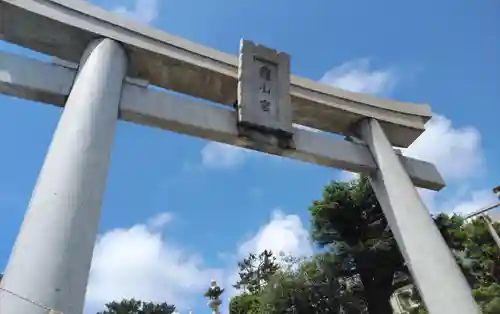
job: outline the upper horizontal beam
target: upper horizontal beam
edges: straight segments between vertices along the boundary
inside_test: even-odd
[[[114,39],[124,44],[130,56],[129,76],[142,78],[157,86],[230,106],[236,102],[238,61],[236,57],[172,36],[168,34],[133,22],[79,0],[0,0],[0,36],[7,41],[50,55],[77,63],[89,41],[100,36]],[[292,102],[294,123],[334,133],[347,134],[351,125],[364,117],[371,117],[380,121],[389,139],[394,146],[407,147],[424,131],[424,124],[431,116],[430,106],[385,100],[358,93],[353,93],[325,85],[303,78],[292,76],[290,90]]]
[[[258,144],[238,136],[236,112],[163,92],[150,89],[125,82],[120,105],[120,119],[144,125],[190,135],[276,155],[287,157],[329,167],[340,168],[357,173],[367,173],[376,169],[376,165],[368,148],[364,145],[337,139],[327,135],[294,127],[294,142],[297,149],[282,149],[269,145]],[[0,53],[0,91],[10,95],[63,106],[66,98],[70,91],[76,73],[75,69],[68,68],[6,53]],[[416,186],[439,191],[445,184],[435,166],[429,163],[402,156],[401,161]]]

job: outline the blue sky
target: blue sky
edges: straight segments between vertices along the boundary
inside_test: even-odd
[[[435,115],[426,132],[404,153],[436,163],[449,186],[438,194],[423,191],[422,195],[431,211],[468,212],[495,201],[489,190],[500,183],[500,149],[497,122],[500,115],[500,66],[497,59],[500,54],[500,5],[493,1],[332,1],[255,0],[251,1],[207,0],[148,0],[107,1],[91,0],[97,5],[181,37],[233,54],[237,54],[240,36],[292,55],[292,73],[355,91],[369,93],[393,99],[431,104]],[[322,187],[330,180],[350,178],[348,173],[246,151],[185,136],[120,122],[118,126],[87,297],[87,311],[91,311],[106,301],[123,297],[163,300],[177,304],[183,313],[191,307],[196,312],[207,311],[201,292],[214,277],[227,288],[234,279],[236,260],[247,253],[267,248],[307,256],[313,251],[307,237],[308,221],[307,207],[320,196]],[[59,108],[0,96],[0,140],[4,148],[0,157],[0,207],[3,214],[0,223],[0,269],[4,268],[27,206],[33,186],[61,112]],[[0,49],[28,55],[32,54],[0,41]]]

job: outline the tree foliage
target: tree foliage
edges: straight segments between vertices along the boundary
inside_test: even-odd
[[[489,232],[485,223],[482,218],[478,218],[467,224],[463,228],[467,235],[464,252],[465,252],[465,258],[469,261],[470,267],[477,279],[474,288],[485,285],[500,284],[500,251]],[[497,232],[500,232],[500,223],[494,223],[493,225]]]
[[[348,282],[350,287],[356,287],[355,294],[366,302],[369,314],[390,312],[389,298],[396,289],[412,282],[412,279],[374,193],[367,179],[362,177],[358,180],[350,182],[333,182],[325,187],[322,199],[314,202],[309,209],[311,215],[312,237],[317,244],[332,253],[336,260],[335,264],[342,278]],[[486,310],[488,302],[498,302],[490,293],[500,281],[500,253],[481,218],[468,223],[460,215],[437,214],[433,218],[444,239],[454,254],[458,264],[475,294],[483,297],[482,307]],[[500,224],[495,224],[497,230],[500,230]]]
[[[490,284],[484,285],[478,288],[473,290],[474,297],[483,310],[483,314],[496,314],[500,313],[500,283],[492,283]]]
[[[253,292],[246,292],[231,299],[230,304],[230,314],[255,314],[259,313],[274,314],[293,313],[297,314],[306,313],[339,313],[342,308],[353,314],[363,313],[364,307],[349,289],[345,289],[338,279],[331,254],[319,254],[309,259],[301,259],[290,256],[281,256],[281,262],[274,267],[275,271],[263,280],[260,289],[252,289]]]
[[[471,287],[475,298],[485,314],[489,314],[500,313],[500,250],[497,246],[488,230],[484,219],[490,219],[487,217],[481,217],[469,222],[465,222],[463,218],[459,216],[448,216],[441,214],[441,219],[438,225],[444,236],[451,235],[452,241],[448,240],[447,242],[458,257],[459,264]],[[500,233],[500,223],[493,223],[494,228]]]
[[[106,309],[102,312],[97,313],[100,314],[170,314],[174,312],[176,308],[175,305],[171,305],[166,303],[159,303],[147,302],[139,301],[134,299],[128,300],[125,299],[120,302],[112,302],[105,305]]]
[[[476,300],[481,307],[484,313],[500,313],[500,252],[489,232],[484,221],[480,218],[467,222],[461,215],[452,215],[440,214],[434,216],[434,220],[443,237],[454,254],[458,263],[472,290]],[[495,229],[500,233],[500,224],[494,222]],[[414,294],[414,300],[421,301],[418,292]]]
[[[249,254],[248,257],[239,262],[238,263],[240,279],[236,283],[234,287],[250,293],[251,294],[256,294],[260,292],[264,286],[269,280],[272,275],[278,270],[279,266],[277,265],[276,258],[271,250],[265,250],[258,255],[253,253]]]
[[[229,314],[258,314],[260,310],[260,296],[245,292],[240,295],[231,298],[229,305]]]
[[[395,289],[408,283],[409,281],[408,271],[375,194],[366,178],[363,177],[359,180],[348,182],[332,182],[324,188],[322,199],[315,201],[309,209],[311,215],[312,237],[316,244],[330,251],[335,257],[335,265],[339,271],[339,276],[351,286],[355,286],[357,290],[363,292],[358,294],[366,304],[369,313],[390,313],[392,310],[389,299]]]
[[[229,306],[231,314],[255,314],[260,312],[260,296],[263,289],[268,283],[270,279],[278,270],[279,266],[273,253],[269,250],[265,250],[258,255],[251,252],[248,256],[238,263],[239,273],[239,280],[232,286],[244,292],[242,294],[231,298]]]

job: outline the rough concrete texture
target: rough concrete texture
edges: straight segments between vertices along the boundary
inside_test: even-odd
[[[0,35],[8,41],[50,55],[74,62],[78,62],[82,52],[91,40],[100,36],[114,39],[123,43],[130,57],[129,76],[145,79],[154,85],[226,105],[231,106],[237,101],[237,79],[238,61],[237,57],[220,52],[136,23],[93,6],[82,0],[0,0]],[[348,135],[351,126],[364,117],[371,117],[379,120],[393,146],[407,147],[424,131],[424,124],[431,116],[430,106],[398,102],[346,91],[292,75],[290,89],[293,118],[294,123],[330,132]]]

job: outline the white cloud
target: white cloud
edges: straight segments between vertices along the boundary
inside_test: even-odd
[[[491,191],[477,190],[471,190],[465,187],[471,179],[476,178],[485,173],[486,168],[484,154],[481,144],[481,135],[477,129],[469,126],[455,128],[449,119],[435,113],[432,119],[427,123],[425,132],[408,148],[404,150],[404,155],[430,162],[435,165],[449,186],[458,186],[463,188],[451,191],[455,194],[444,199],[439,198],[439,194],[431,191],[420,190],[420,194],[431,212],[452,212],[462,214],[467,214],[494,202],[494,196]]]
[[[419,189],[421,197],[431,212],[452,212],[466,214],[478,209],[492,202],[494,197],[491,191],[471,190],[465,187],[470,180],[485,172],[485,161],[484,154],[481,144],[481,137],[478,130],[469,126],[455,128],[449,119],[435,113],[432,119],[427,123],[425,132],[408,148],[403,150],[404,155],[433,163],[442,175],[447,185],[451,186],[453,194],[444,198],[434,191]],[[463,188],[457,190],[453,188],[458,186]]]
[[[485,168],[485,162],[483,150],[481,144],[481,137],[478,130],[470,126],[454,128],[450,120],[443,116],[434,114],[432,119],[426,125],[426,131],[408,148],[403,150],[404,155],[433,163],[443,176],[446,182],[462,182],[468,179],[473,178],[484,172]],[[339,176],[339,180],[347,181],[357,177],[355,174],[344,171]]]
[[[426,130],[409,148],[404,150],[404,155],[434,163],[447,183],[462,184],[484,172],[485,168],[484,155],[481,145],[481,137],[478,130],[469,126],[455,128],[450,120],[443,116],[434,114],[432,119],[426,124]],[[354,92],[358,92],[378,95],[390,93],[397,83],[398,78],[394,69],[371,69],[369,59],[362,59],[348,62],[326,73],[321,80],[324,83]],[[487,195],[484,191],[465,191],[460,199],[456,199],[454,203],[448,199],[443,202],[439,201],[435,192],[424,190],[420,190],[421,197],[432,212],[441,211],[467,213],[487,204],[493,196],[490,191]],[[357,174],[342,170],[336,180],[349,181],[357,178]]]
[[[342,170],[337,177],[337,179],[335,180],[347,182],[358,179],[360,174],[347,171]]]
[[[250,152],[249,150],[238,147],[216,142],[210,142],[203,148],[201,152],[202,162],[203,165],[212,168],[216,168],[220,169],[227,168],[235,168],[243,165],[245,162]]]
[[[355,92],[371,94],[382,94],[389,93],[393,88],[396,82],[396,72],[392,69],[371,69],[370,60],[365,58],[344,63],[340,66],[333,69],[324,74],[320,81],[326,84],[350,91]]]
[[[204,265],[200,257],[196,254],[188,252],[173,244],[164,237],[160,228],[168,225],[172,218],[169,213],[162,213],[150,219],[144,224],[138,224],[128,228],[120,228],[108,231],[99,237],[94,252],[86,299],[86,312],[93,313],[101,309],[105,303],[124,298],[133,298],[158,302],[173,302],[182,310],[188,308],[196,302],[212,278],[218,280],[227,291],[226,298],[233,296],[237,293],[232,286],[238,278],[235,262],[245,257],[251,252],[259,253],[266,249],[271,250],[277,255],[281,252],[300,256],[310,256],[313,252],[308,233],[301,220],[297,215],[287,215],[279,210],[273,210],[269,221],[237,248],[235,253],[226,256],[227,264],[225,269],[209,268]]]
[[[426,130],[409,148],[404,151],[405,155],[434,163],[446,179],[460,179],[467,178],[483,170],[484,160],[481,144],[481,136],[477,129],[469,127],[454,128],[450,120],[443,116],[435,114],[426,126]],[[372,94],[384,94],[390,92],[397,83],[397,76],[394,69],[371,69],[368,58],[347,62],[326,73],[321,80],[324,83],[351,91]],[[355,176],[349,172],[340,176],[345,179],[350,179]]]
[[[198,297],[212,278],[222,278],[222,270],[208,268],[204,266],[201,259],[195,254],[189,253],[169,242],[163,237],[158,227],[167,223],[169,215],[162,214],[149,220],[149,224],[138,224],[129,228],[116,229],[106,232],[98,239],[94,253],[86,299],[87,309],[100,309],[104,303],[125,298],[132,298],[162,302],[166,301],[174,303],[181,309],[188,308],[194,297]]]
[[[285,215],[281,210],[277,209],[272,212],[270,221],[265,225],[250,239],[242,244],[238,250],[238,255],[243,258],[250,253],[259,253],[267,249],[272,251],[278,256],[280,252],[298,257],[310,256],[312,253],[312,246],[309,237],[308,231],[304,226],[299,216],[295,215]]]
[[[168,212],[164,212],[159,214],[148,220],[148,226],[153,229],[158,229],[164,227],[167,223],[171,222],[173,218],[172,214]]]
[[[380,69],[371,69],[370,60],[366,58],[347,62],[325,73],[320,80],[323,83],[353,92],[372,94],[377,95],[390,93],[396,84],[397,80],[396,72],[392,68]],[[346,171],[341,171],[337,179],[341,181],[349,181],[357,178],[358,174]]]
[[[471,193],[465,198],[450,204],[452,209],[451,212],[464,215],[472,213],[480,209],[498,202],[497,197],[489,190],[478,190]]]
[[[248,256],[249,253],[253,253],[258,254],[265,250],[271,250],[279,260],[280,253],[289,254],[298,257],[307,257],[312,255],[313,250],[308,231],[303,224],[299,216],[295,215],[287,215],[277,208],[271,214],[270,220],[264,225],[252,236],[246,241],[240,245],[236,253],[232,259],[232,263],[228,268],[228,274],[225,283],[228,298],[238,294],[238,291],[231,286],[239,279],[238,271],[234,266],[236,262]]]
[[[130,18],[138,21],[142,23],[148,24],[155,20],[158,14],[159,6],[159,0],[135,0],[133,7],[133,9],[129,9],[125,6],[119,6],[112,10],[115,12],[124,15]]]
[[[432,119],[427,123],[425,132],[407,149],[404,150],[404,155],[434,163],[445,179],[450,180],[461,180],[473,177],[484,171],[484,157],[481,145],[481,137],[479,131],[471,126],[454,128],[450,120],[443,116],[434,114]]]

